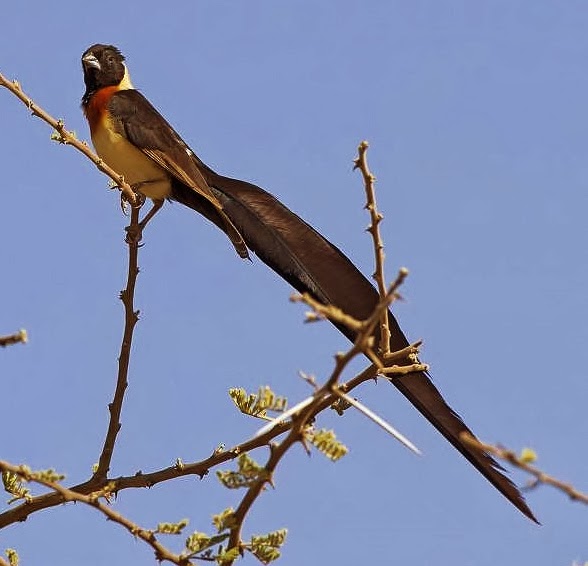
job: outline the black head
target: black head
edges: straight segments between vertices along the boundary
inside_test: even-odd
[[[103,87],[119,85],[125,76],[126,70],[124,63],[125,58],[117,47],[111,45],[95,44],[87,49],[82,56],[82,64],[87,95]]]

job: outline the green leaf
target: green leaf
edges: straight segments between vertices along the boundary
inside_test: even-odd
[[[232,528],[235,524],[234,513],[234,508],[230,507],[220,512],[222,513],[213,516],[212,521],[218,532],[228,529]]]
[[[187,526],[189,522],[188,519],[183,519],[176,523],[159,523],[155,532],[157,533],[175,535],[181,534],[182,530]]]
[[[15,549],[8,548],[5,552],[9,562],[10,566],[18,566],[19,562],[19,557]]]
[[[287,533],[287,529],[282,529],[263,535],[258,535],[252,536],[250,543],[247,546],[248,550],[253,554],[264,564],[268,564],[280,557],[280,547],[284,544]]]
[[[269,475],[266,469],[258,464],[246,453],[241,453],[238,458],[238,471],[217,471],[217,476],[220,482],[226,487],[230,489],[235,489],[249,487],[258,481],[267,479]]]
[[[2,479],[5,491],[14,496],[8,502],[9,504],[21,499],[24,499],[28,501],[32,499],[29,488],[25,487],[19,475],[8,471],[2,471]]]
[[[527,463],[531,463],[535,462],[538,458],[538,457],[537,453],[532,449],[527,447],[522,449],[519,458],[522,462]]]
[[[201,532],[196,531],[186,539],[185,547],[190,552],[188,553],[193,554],[204,551],[206,549],[221,543],[229,537],[228,533],[219,535],[211,536]]]
[[[221,551],[216,558],[217,563],[221,565],[228,562],[232,562],[239,558],[240,552],[238,547],[234,547],[225,551]]]
[[[242,388],[233,388],[229,390],[229,394],[240,411],[248,415],[260,418],[266,418],[267,411],[282,412],[287,408],[287,399],[276,395],[269,386],[260,387],[258,394],[249,394]]]
[[[337,440],[334,431],[324,429],[316,430],[308,426],[304,433],[305,438],[319,450],[324,455],[333,461],[336,461],[348,453],[348,449],[344,444]]]

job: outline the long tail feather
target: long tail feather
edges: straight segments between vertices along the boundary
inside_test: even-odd
[[[371,314],[379,298],[374,287],[342,252],[270,194],[252,184],[218,175],[200,162],[201,167],[209,185],[221,203],[224,211],[243,236],[248,247],[265,263],[300,292],[308,292],[325,304],[333,304],[358,319],[365,319]],[[501,471],[502,467],[490,456],[464,444],[459,437],[462,432],[473,434],[460,418],[444,400],[425,372],[418,372],[404,376],[390,378],[391,382],[442,435],[462,454],[510,501],[531,520],[537,521],[518,489]],[[187,187],[176,186],[172,197],[203,214],[222,229],[222,224],[212,209]],[[390,346],[392,351],[400,350],[410,344],[391,313],[389,319],[391,335]],[[352,341],[354,337],[354,331],[341,327],[341,331]]]

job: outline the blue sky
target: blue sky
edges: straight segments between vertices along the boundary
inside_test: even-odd
[[[89,134],[78,104],[83,88],[79,56],[93,42],[115,43],[125,52],[134,82],[162,112],[206,163],[225,174],[249,180],[269,190],[343,249],[368,274],[373,268],[360,177],[350,169],[358,141],[370,140],[370,163],[377,177],[390,279],[400,265],[412,270],[396,313],[411,339],[425,338],[423,356],[448,401],[483,439],[516,448],[534,446],[545,469],[587,491],[588,460],[585,453],[588,350],[586,227],[588,168],[586,164],[588,16],[584,2],[464,1],[221,1],[50,3],[33,0],[3,6],[0,71],[18,80],[33,98],[86,140]],[[74,151],[49,141],[50,131],[6,91],[0,92],[2,176],[0,334],[26,327],[31,343],[0,352],[3,398],[1,458],[61,470],[72,484],[86,478],[101,449],[123,323],[117,294],[124,284],[126,256],[118,197],[94,166]],[[141,253],[137,304],[141,311],[113,476],[158,469],[175,462],[202,459],[221,442],[230,446],[247,437],[258,425],[233,411],[227,388],[270,384],[293,401],[309,393],[297,370],[327,377],[334,352],[348,345],[330,325],[302,325],[303,308],[289,303],[290,288],[258,261],[241,262],[222,233],[191,211],[169,204],[148,228]],[[547,487],[529,494],[527,499],[543,526],[537,527],[520,515],[391,388],[382,383],[358,390],[359,399],[394,423],[422,449],[424,457],[414,457],[359,414],[322,418],[347,444],[351,453],[337,465],[293,449],[276,476],[276,490],[263,494],[246,527],[247,535],[287,526],[290,530],[281,565],[383,562],[417,564],[567,564],[588,559],[585,530],[587,510]],[[16,547],[24,564],[152,564],[151,551],[92,510],[79,505],[47,510],[0,532],[0,549]],[[115,506],[145,527],[189,516],[191,529],[207,530],[211,515],[238,502],[237,495],[220,487],[212,475],[202,482],[190,478],[144,491],[120,493]]]

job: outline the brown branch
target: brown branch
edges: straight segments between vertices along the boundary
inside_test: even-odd
[[[380,297],[384,297],[386,293],[386,280],[384,270],[385,253],[380,231],[379,225],[384,216],[378,212],[376,202],[374,184],[376,179],[369,169],[367,161],[367,150],[369,146],[368,141],[362,141],[358,147],[358,156],[354,161],[354,169],[359,169],[363,177],[366,196],[366,203],[365,207],[369,212],[371,221],[367,231],[372,235],[375,257],[375,270],[373,277],[377,284]],[[380,348],[381,352],[384,356],[390,353],[390,332],[388,322],[388,311],[384,310],[380,316],[381,327],[380,340]]]
[[[138,262],[138,252],[143,230],[149,220],[139,223],[139,217],[141,205],[131,206],[131,216],[126,239],[129,251],[128,272],[126,288],[122,291],[120,297],[123,303],[125,311],[125,326],[118,360],[119,364],[117,381],[113,400],[109,405],[110,419],[103,447],[99,459],[97,469],[89,480],[69,489],[77,493],[86,495],[103,487],[108,483],[107,477],[117,436],[121,427],[120,420],[125,391],[128,385],[128,373],[132,341],[134,328],[138,320],[138,311],[134,310],[134,295],[137,277],[139,273]],[[23,521],[32,513],[38,510],[56,505],[63,502],[56,493],[40,496],[0,515],[0,528],[16,521]]]
[[[330,393],[337,393],[336,384],[342,371],[352,358],[361,352],[368,357],[379,374],[386,375],[403,375],[419,371],[428,371],[428,365],[419,363],[417,355],[421,340],[400,350],[389,354],[383,360],[373,352],[373,332],[381,314],[397,297],[398,288],[402,285],[409,271],[405,268],[401,268],[396,279],[392,284],[384,297],[379,301],[370,317],[364,321],[358,321],[342,312],[339,308],[321,303],[308,294],[292,296],[290,300],[303,302],[312,307],[318,318],[327,318],[339,324],[349,324],[357,333],[353,348],[345,354],[336,354],[337,363],[329,381],[324,387],[319,389],[314,382],[315,393],[311,396],[287,410],[258,431],[256,435],[260,435],[272,429],[277,423],[284,422],[307,407],[317,402],[324,396],[326,391]],[[390,364],[401,359],[405,361],[415,361],[411,364],[400,366]]]
[[[360,331],[362,326],[362,322],[347,314],[339,308],[333,305],[326,305],[315,299],[307,292],[302,294],[295,294],[290,297],[290,302],[303,302],[312,308],[313,312],[306,313],[306,318],[305,322],[313,322],[324,319],[327,319],[333,322],[339,323],[352,330],[356,331]]]
[[[380,369],[380,373],[387,376],[396,375],[406,375],[417,372],[425,372],[429,370],[429,365],[420,363],[414,363],[416,364],[403,365],[401,366],[397,365],[387,366]]]
[[[0,566],[11,566],[1,555],[0,557]]]
[[[266,445],[270,445],[270,455],[265,465],[266,475],[250,486],[234,514],[235,523],[230,532],[228,548],[242,547],[241,534],[245,518],[274,472],[282,458],[295,443],[304,441],[304,430],[309,421],[340,398],[341,394],[349,391],[380,373],[403,373],[422,370],[425,365],[391,366],[390,361],[406,360],[415,357],[420,343],[412,345],[399,352],[389,353],[388,307],[397,297],[397,289],[403,282],[408,272],[402,269],[389,289],[385,288],[383,267],[384,253],[378,226],[382,218],[376,208],[373,186],[374,178],[367,167],[365,156],[367,145],[364,141],[359,148],[359,157],[356,161],[364,176],[368,205],[372,222],[369,230],[373,236],[376,259],[376,278],[381,297],[371,316],[366,321],[358,321],[335,308],[318,304],[310,297],[303,298],[319,315],[349,326],[356,332],[356,340],[348,352],[336,356],[332,374],[322,387],[316,391],[311,402],[294,414],[290,422],[282,422],[264,434],[246,441],[227,452],[216,452],[204,460],[191,464],[181,464],[155,472],[108,480],[108,473],[120,423],[120,418],[127,382],[132,336],[139,314],[133,310],[134,290],[138,273],[138,250],[143,223],[139,224],[139,207],[133,207],[131,224],[128,230],[129,260],[127,287],[121,294],[125,310],[125,327],[119,359],[119,371],[114,399],[109,406],[110,416],[108,430],[97,469],[90,480],[70,488],[48,482],[39,481],[29,473],[28,479],[49,487],[52,492],[34,498],[0,515],[0,528],[17,521],[24,521],[31,513],[69,501],[78,501],[91,505],[152,546],[158,560],[169,560],[177,564],[188,564],[188,559],[168,552],[156,539],[153,532],[142,529],[97,500],[97,490],[106,489],[113,494],[132,487],[147,487],[163,481],[187,475],[205,476],[211,468],[234,458],[241,453]],[[0,74],[0,86],[5,86],[19,97],[32,111],[55,127],[59,136],[59,141],[77,146],[68,136],[72,136],[61,123],[53,120],[24,95],[17,83],[1,83],[6,80]],[[346,383],[338,383],[344,370],[352,359],[361,353],[366,353],[374,364]],[[373,334],[379,322],[383,339],[381,347],[387,365],[374,353]],[[25,477],[26,468],[4,468]],[[289,430],[287,436],[279,443],[270,443],[274,438]],[[9,464],[0,462],[0,468]]]
[[[406,270],[402,269],[395,281],[380,299],[369,318],[362,322],[361,330],[357,334],[352,348],[344,354],[336,356],[336,365],[330,377],[327,381],[324,386],[325,391],[332,392],[335,387],[344,369],[353,358],[361,353],[367,353],[378,370],[384,369],[381,360],[373,354],[373,333],[376,326],[381,319],[383,313],[388,311],[388,306],[396,299],[397,290],[404,281],[407,274]]]
[[[242,546],[241,534],[244,521],[253,504],[264,489],[266,483],[270,482],[273,474],[277,466],[290,447],[302,439],[304,422],[308,419],[308,411],[305,412],[299,421],[295,423],[287,437],[279,444],[271,444],[270,447],[271,454],[264,468],[268,474],[256,481],[247,491],[233,515],[235,525],[230,530],[230,536],[228,540],[227,548],[229,549]],[[233,563],[233,561],[227,563],[227,566]]]
[[[343,312],[340,308],[330,305],[325,305],[315,299],[307,293],[300,295],[295,294],[289,299],[293,302],[302,302],[313,308],[313,313],[307,314],[307,320],[317,320],[325,318],[335,323],[343,325],[358,333],[355,343],[361,352],[365,353],[373,364],[381,368],[383,374],[404,374],[416,371],[426,371],[428,366],[418,363],[408,366],[389,366],[392,361],[404,360],[414,358],[416,363],[416,355],[422,342],[421,340],[397,352],[389,352],[384,356],[386,365],[384,366],[380,357],[373,352],[373,345],[369,344],[374,329],[377,323],[381,318],[383,313],[387,313],[389,307],[398,297],[398,290],[408,275],[407,268],[401,268],[395,280],[385,292],[369,318],[364,321],[360,321]]]
[[[16,474],[28,482],[34,482],[47,488],[60,495],[64,502],[78,502],[83,503],[98,510],[110,520],[122,526],[132,535],[139,538],[148,544],[154,551],[156,560],[161,561],[166,560],[180,566],[188,566],[191,562],[186,558],[171,552],[157,540],[154,531],[141,528],[126,517],[118,513],[108,506],[100,502],[99,498],[109,494],[98,491],[85,495],[64,487],[57,482],[49,481],[32,472],[25,466],[16,466],[4,461],[0,461],[0,470]]]
[[[92,479],[101,483],[106,480],[112,458],[117,435],[121,427],[120,419],[124,397],[128,384],[128,373],[134,328],[138,320],[139,312],[134,310],[134,296],[137,277],[139,273],[138,260],[138,252],[141,236],[139,225],[140,206],[132,206],[130,223],[126,233],[134,236],[126,238],[129,252],[128,265],[128,271],[126,287],[120,294],[120,298],[124,306],[125,314],[125,324],[118,362],[118,374],[115,392],[113,400],[109,405],[110,418],[107,433],[99,459],[97,468]]]
[[[362,383],[372,379],[377,376],[377,368],[370,366],[348,382],[340,384],[336,390],[325,393],[331,387],[326,384],[322,386],[320,390],[315,393],[315,400],[305,408],[287,426],[280,422],[279,427],[290,428],[290,434],[279,444],[270,445],[271,453],[264,468],[268,474],[250,486],[234,513],[235,523],[230,532],[227,548],[242,548],[241,534],[245,518],[252,506],[263,490],[267,482],[271,483],[272,475],[283,457],[294,444],[303,440],[303,433],[305,425],[322,411],[333,404],[339,397],[339,391],[350,391]],[[340,371],[340,362],[338,358],[333,374]],[[263,435],[273,434],[276,428]],[[227,566],[233,563],[229,562]]]
[[[389,306],[396,297],[398,288],[404,281],[408,271],[403,269],[390,287],[384,294],[367,320],[360,322],[349,317],[336,308],[322,305],[305,293],[298,299],[309,305],[320,315],[339,322],[348,321],[357,332],[353,346],[346,352],[335,355],[335,366],[328,380],[313,394],[311,402],[303,407],[298,414],[292,417],[290,434],[280,443],[270,445],[271,453],[264,467],[267,474],[250,486],[234,513],[234,524],[231,528],[227,548],[242,548],[241,534],[245,518],[252,506],[263,490],[266,483],[270,482],[276,468],[282,458],[295,443],[304,441],[304,429],[308,422],[324,408],[333,404],[333,400],[341,397],[340,391],[349,391],[349,384],[337,385],[345,368],[358,354],[371,352],[376,363],[365,370],[361,375],[370,375],[374,371],[373,377],[382,370],[382,363],[373,353],[372,346],[374,329],[381,319],[383,312],[387,312]],[[325,405],[325,399],[329,399],[329,403]]]
[[[22,89],[18,81],[11,81],[6,78],[0,73],[0,87],[5,87],[12,93],[31,111],[32,115],[40,118],[55,129],[57,133],[51,137],[60,143],[72,146],[82,153],[95,164],[98,169],[110,177],[116,184],[121,191],[128,202],[132,204],[137,204],[137,199],[135,193],[130,186],[125,182],[124,177],[111,168],[97,155],[88,147],[87,143],[77,139],[74,133],[66,129],[63,121],[54,118],[32,100]]]
[[[167,480],[187,475],[198,475],[202,477],[208,473],[209,469],[234,458],[239,454],[269,444],[272,439],[292,428],[288,436],[278,447],[273,449],[266,466],[270,473],[274,471],[282,457],[293,444],[302,438],[302,433],[305,423],[335,402],[339,392],[327,391],[331,378],[324,388],[324,393],[292,423],[282,423],[264,435],[249,440],[226,452],[216,452],[205,460],[192,464],[171,467],[157,472],[118,478],[112,482],[112,491],[116,493],[124,489],[140,487],[148,487]],[[54,490],[54,492],[36,497],[0,515],[0,528],[17,521],[24,521],[32,513],[42,509],[55,506],[73,499],[65,496],[64,491]],[[383,299],[373,315],[364,325],[352,350],[357,355],[361,350],[360,345],[365,345],[378,319],[379,309],[386,308],[389,301],[393,299],[395,289],[394,285],[388,296]],[[91,480],[65,490],[80,497],[88,496],[107,485],[109,481],[97,472]],[[377,373],[377,368],[370,366],[360,374],[347,382],[339,385],[338,389],[345,392],[350,391],[365,381],[373,379]],[[243,522],[251,506],[260,494],[266,481],[252,487],[243,499],[238,511]],[[128,361],[119,367],[127,369],[119,377],[115,399],[119,401],[120,408],[126,384]],[[120,411],[111,410],[111,421],[108,433],[115,438],[119,428],[118,418]],[[137,272],[135,255],[129,262],[129,274],[132,285],[127,284],[127,290],[133,290]],[[334,376],[335,385],[343,369],[343,361],[352,359],[352,355],[338,356]],[[239,544],[241,528],[232,532],[229,547]],[[136,318],[131,302],[125,303],[127,316],[132,315]],[[123,346],[130,348],[130,335],[128,340],[123,340]],[[132,242],[129,247],[131,258],[134,252]],[[129,327],[127,323],[125,333],[134,326],[134,321]],[[127,318],[127,322],[135,318]],[[106,466],[104,474],[109,470]]]
[[[22,329],[20,331],[11,335],[4,336],[0,336],[0,347],[7,347],[7,346],[19,343],[27,343],[28,339],[26,330]]]
[[[291,427],[291,423],[281,423],[270,431],[258,437],[252,438],[224,452],[218,452],[199,462],[168,467],[151,473],[139,473],[129,476],[123,476],[113,479],[108,479],[100,482],[93,478],[87,481],[68,488],[72,492],[86,495],[101,489],[110,482],[114,483],[113,492],[136,488],[148,488],[163,482],[180,477],[191,475],[203,477],[207,475],[210,469],[236,458],[239,454],[253,450],[269,444],[276,437],[284,433]],[[65,500],[57,493],[51,493],[38,496],[11,509],[0,514],[0,529],[14,523],[24,521],[33,513],[62,504]],[[374,366],[370,366],[362,372],[347,382],[339,385],[340,390],[346,392],[351,391],[363,383],[376,378],[377,372]],[[337,395],[333,394],[325,396],[315,408],[312,417],[330,406],[338,399]]]
[[[527,461],[520,457],[513,451],[500,446],[484,443],[475,438],[467,433],[463,432],[460,436],[465,443],[484,452],[489,453],[532,475],[535,478],[527,488],[534,488],[541,484],[545,484],[553,486],[566,494],[574,501],[579,501],[588,505],[588,494],[583,493],[574,488],[574,486],[557,479],[547,474]]]

